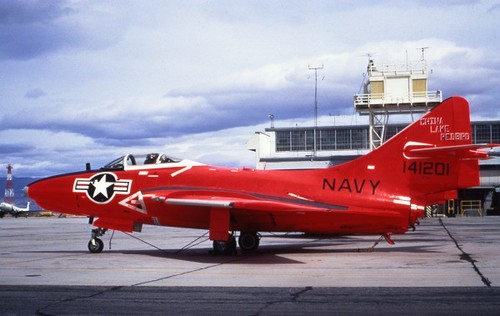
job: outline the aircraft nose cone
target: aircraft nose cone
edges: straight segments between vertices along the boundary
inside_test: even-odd
[[[30,199],[43,209],[52,211],[61,212],[63,211],[68,212],[74,210],[77,204],[73,190],[74,182],[74,175],[69,176],[65,175],[60,175],[34,181],[26,186],[23,190]]]
[[[23,192],[25,195],[26,196],[32,200],[36,201],[40,194],[37,194],[38,190],[38,184],[37,186],[36,182],[34,182],[27,185],[23,188]]]
[[[46,203],[50,203],[52,196],[51,196],[48,183],[44,180],[38,180],[29,184],[23,188],[23,191],[26,196],[37,203],[40,206],[47,210]]]

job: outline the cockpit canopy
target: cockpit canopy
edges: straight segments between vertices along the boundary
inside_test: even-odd
[[[107,170],[122,170],[127,169],[134,166],[157,166],[162,164],[173,163],[177,163],[181,161],[181,159],[176,158],[168,156],[164,154],[156,153],[151,153],[147,154],[143,154],[135,155],[129,154],[125,156],[122,156],[114,160],[107,164],[100,169]]]

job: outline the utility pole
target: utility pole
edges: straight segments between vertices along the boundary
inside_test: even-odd
[[[312,67],[308,65],[308,69],[310,70],[314,70],[315,74],[315,86],[314,107],[314,126],[313,135],[314,139],[313,152],[313,157],[316,157],[317,153],[317,131],[318,115],[317,94],[317,88],[318,74],[318,70],[324,69],[324,65],[321,65],[321,67]]]

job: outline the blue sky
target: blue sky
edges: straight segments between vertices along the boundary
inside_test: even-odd
[[[246,149],[246,142],[253,132],[269,126],[268,113],[275,114],[275,125],[306,124],[313,116],[314,80],[308,66],[324,65],[318,87],[320,124],[328,124],[328,114],[343,115],[352,114],[352,95],[358,92],[367,63],[367,54],[371,54],[377,63],[404,63],[407,51],[410,60],[419,60],[421,47],[427,47],[426,58],[432,71],[429,90],[443,90],[444,96],[461,95],[470,100],[473,117],[480,119],[500,119],[500,2],[459,0],[453,1],[209,1],[50,1],[20,0],[0,2],[0,165],[11,163],[17,176],[41,176],[83,169],[86,161],[97,167],[122,154],[158,151],[207,163],[237,166],[254,165],[254,154]]]

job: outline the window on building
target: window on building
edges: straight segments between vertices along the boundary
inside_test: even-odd
[[[368,130],[365,128],[353,128],[352,131],[352,149],[368,149]]]
[[[413,79],[412,82],[413,93],[413,97],[424,97],[426,96],[427,84],[427,80],[425,79]]]
[[[492,143],[500,143],[500,124],[496,123],[492,123],[492,140],[491,138]]]
[[[291,138],[290,131],[276,131],[276,151],[279,152],[286,151],[290,151],[291,149]]]
[[[395,126],[387,126],[385,132],[385,139],[383,140],[387,140],[391,138],[399,132],[397,127]]]
[[[322,130],[319,130],[320,135],[319,140],[319,150],[335,150],[336,137],[335,136],[335,130],[333,129],[326,129]]]
[[[490,143],[491,141],[491,124],[476,124],[474,128],[473,129],[474,133],[474,137],[475,143]]]
[[[307,151],[312,151],[314,148],[314,130],[306,130],[305,132],[304,130],[305,136],[305,146]],[[316,144],[316,150],[319,148],[318,144]]]
[[[305,151],[306,146],[306,142],[305,131],[301,130],[293,130],[295,131],[291,131],[291,150],[294,151]]]
[[[337,140],[336,149],[338,150],[347,149],[351,149],[351,130],[349,129],[340,129],[338,130],[337,131]]]

